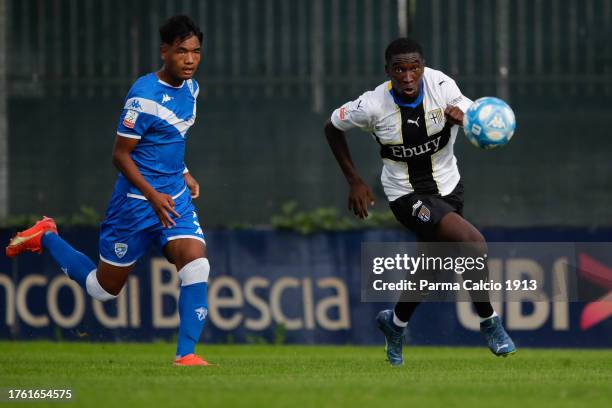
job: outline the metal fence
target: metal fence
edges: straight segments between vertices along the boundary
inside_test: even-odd
[[[167,16],[180,12],[191,15],[201,26],[205,34],[205,61],[200,77],[206,82],[209,94],[239,98],[283,98],[308,97],[317,111],[324,109],[323,98],[327,93],[344,95],[347,89],[361,89],[364,82],[379,82],[382,70],[382,53],[387,43],[403,31],[423,40],[430,64],[441,67],[474,91],[489,88],[523,95],[533,92],[555,96],[586,95],[596,97],[612,95],[612,45],[608,39],[612,33],[612,0],[433,0],[427,1],[405,0],[231,0],[223,1],[169,0],[8,0],[8,60],[9,92],[12,97],[44,97],[48,95],[95,98],[123,95],[135,77],[160,67],[158,27]]]
[[[209,210],[211,223],[266,222],[283,201],[296,199],[307,207],[344,204],[344,183],[321,138],[321,125],[333,107],[384,81],[384,49],[389,41],[406,32],[423,43],[428,64],[453,76],[468,97],[496,94],[510,101],[520,121],[516,141],[501,153],[486,155],[458,147],[461,162],[479,164],[463,166],[465,177],[485,177],[471,187],[482,206],[471,216],[478,222],[503,225],[558,224],[611,224],[611,211],[601,208],[585,215],[577,200],[557,206],[547,202],[542,189],[529,175],[536,174],[544,187],[566,198],[586,189],[599,199],[612,199],[605,177],[612,169],[604,153],[612,147],[612,139],[604,135],[612,105],[612,0],[211,0],[205,1],[187,0],[0,0],[6,7],[6,97],[9,126],[8,200],[10,213],[39,212],[42,207],[59,214],[72,212],[83,204],[103,210],[115,177],[108,161],[116,120],[123,98],[134,78],[160,67],[158,27],[165,18],[179,12],[191,15],[205,32],[203,64],[197,78],[203,86],[203,112],[189,142],[190,168],[205,179],[212,198],[202,205]],[[364,173],[374,185],[380,168],[372,145],[358,141],[353,146]],[[499,217],[500,208],[519,213],[515,218]],[[533,214],[533,207],[546,206],[545,219]],[[500,171],[510,173],[504,183],[494,176]],[[230,210],[226,202],[235,198],[238,191],[241,198]],[[548,169],[560,157],[558,172]],[[595,173],[586,169],[596,163]]]

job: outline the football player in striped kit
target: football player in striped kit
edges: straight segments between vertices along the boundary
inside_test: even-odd
[[[385,52],[385,69],[389,80],[335,110],[325,126],[326,137],[349,185],[348,207],[360,218],[367,218],[369,205],[373,204],[373,193],[359,175],[352,160],[344,132],[355,127],[370,133],[379,145],[383,164],[381,181],[392,211],[399,222],[415,233],[419,242],[455,242],[472,249],[474,256],[482,256],[486,250],[486,243],[481,233],[462,216],[463,202],[463,187],[453,151],[453,146],[465,112],[472,102],[462,94],[454,80],[439,71],[426,67],[422,47],[416,42],[407,38],[399,38],[390,43]],[[387,358],[393,366],[403,364],[402,346],[408,321],[419,303],[399,301],[393,310],[382,310],[376,318],[379,328],[383,331],[387,345]],[[497,356],[508,356],[517,350],[502,325],[500,319],[493,309],[487,293],[480,292],[473,298],[475,308],[481,319],[481,331],[491,351]],[[486,279],[488,271],[485,267],[482,278]]]

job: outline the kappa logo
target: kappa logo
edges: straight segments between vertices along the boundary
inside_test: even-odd
[[[128,128],[133,129],[135,126],[139,113],[133,110],[128,110],[125,116],[123,121],[123,125]]]
[[[170,101],[171,100],[175,98],[171,97],[165,93],[162,96],[162,104],[163,104]]]
[[[417,216],[420,220],[424,222],[428,222],[429,221],[431,217],[431,213],[429,209],[424,205],[423,204]]]
[[[407,119],[407,124],[412,124],[418,126],[416,127],[420,127],[418,122],[420,118],[420,116],[415,120]]]
[[[119,259],[123,258],[126,254],[128,250],[128,245],[124,243],[115,243],[114,248],[115,253]]]
[[[199,321],[203,321],[206,317],[208,312],[206,308],[202,307],[201,307],[194,310]]]
[[[128,108],[138,110],[142,110],[142,107],[140,103],[137,99],[133,99],[129,105],[128,104]]]
[[[193,221],[193,224],[196,225],[197,229],[196,228],[195,234],[202,235],[203,235],[203,231],[198,221]],[[196,218],[195,213],[194,211],[194,218]]]
[[[416,214],[416,212],[422,204],[423,204],[421,200],[418,200],[412,207],[412,216],[415,216]]]
[[[489,127],[490,127],[498,129],[503,129],[507,126],[506,125],[504,121],[501,117],[500,115],[495,115],[491,121],[486,125]]]

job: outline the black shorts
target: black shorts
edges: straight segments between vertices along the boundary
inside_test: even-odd
[[[462,181],[460,180],[454,190],[446,196],[427,194],[412,193],[401,197],[390,203],[390,207],[395,216],[398,221],[417,235],[417,239],[428,242],[437,241],[436,232],[437,226],[441,219],[447,214],[451,212],[455,212],[462,216],[464,193]]]

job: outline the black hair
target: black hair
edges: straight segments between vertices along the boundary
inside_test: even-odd
[[[424,60],[424,56],[422,48],[420,44],[413,40],[408,38],[399,38],[392,41],[387,47],[385,51],[385,61],[388,65],[393,56],[400,54],[413,53],[418,53]]]
[[[201,44],[203,35],[200,29],[192,19],[185,15],[176,15],[171,17],[161,26],[159,30],[161,42],[164,44],[172,45],[177,39],[181,42],[194,34],[199,40]]]

